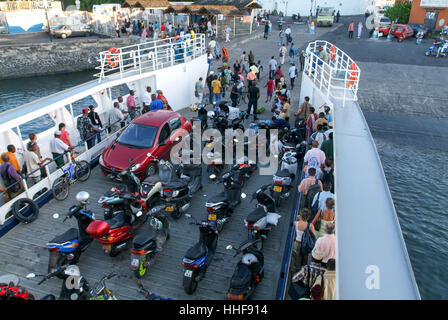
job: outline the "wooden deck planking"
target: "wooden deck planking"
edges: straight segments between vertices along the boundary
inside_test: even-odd
[[[259,186],[272,182],[272,176],[261,176],[257,173],[249,179],[243,190],[247,195],[224,228],[219,237],[217,251],[204,279],[199,283],[198,288],[193,295],[187,295],[182,288],[182,270],[181,261],[186,251],[199,240],[199,227],[189,224],[189,220],[184,217],[177,221],[170,219],[170,239],[165,245],[154,264],[142,280],[145,288],[160,295],[176,299],[223,299],[236,265],[241,256],[233,257],[234,251],[229,251],[224,248],[230,244],[235,247],[247,238],[247,231],[244,227],[244,219],[254,208],[255,202],[250,203],[251,195]],[[38,287],[36,279],[30,280],[24,278],[27,273],[46,273],[49,255],[45,244],[54,237],[72,227],[77,227],[76,219],[68,219],[64,224],[62,221],[68,208],[76,202],[75,197],[77,192],[84,190],[91,194],[89,208],[95,213],[97,218],[103,218],[102,211],[96,201],[115,183],[104,177],[98,167],[93,169],[91,177],[85,182],[72,185],[68,198],[64,201],[52,200],[40,210],[39,219],[28,225],[19,225],[0,239],[0,274],[11,273],[16,274],[27,288],[38,297],[47,293],[60,294],[61,281],[55,278]],[[99,243],[95,240],[81,258],[78,264],[83,275],[92,285],[104,275],[112,271],[120,273],[120,277],[108,281],[109,287],[119,299],[145,299],[139,294],[135,278],[130,270],[130,255],[129,248],[114,259],[104,254]],[[289,220],[293,205],[292,196],[282,204],[279,213],[282,217],[277,226],[273,228],[264,244],[265,266],[265,277],[253,295],[253,299],[262,300],[274,299],[278,282]],[[189,212],[195,219],[203,219],[207,217],[204,205],[207,199],[223,191],[223,186],[214,184],[209,181],[204,170],[203,182],[204,186],[193,198]],[[56,220],[51,217],[56,212],[60,214],[60,218]]]

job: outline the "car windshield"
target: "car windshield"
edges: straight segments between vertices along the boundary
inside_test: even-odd
[[[147,148],[151,148],[154,144],[154,143],[158,128],[156,127],[139,124],[131,123],[124,131],[118,139],[118,144],[132,148],[142,149]]]
[[[389,23],[390,21],[390,19],[388,18],[381,18],[380,22]]]

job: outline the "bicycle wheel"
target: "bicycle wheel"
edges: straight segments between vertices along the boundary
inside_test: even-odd
[[[69,192],[69,183],[65,175],[64,175],[55,180],[52,186],[52,193],[55,199],[61,201],[65,200],[68,196]]]
[[[75,173],[76,179],[80,180],[81,181],[85,181],[90,177],[91,171],[90,165],[87,161],[83,160],[81,161],[76,163],[75,168]]]

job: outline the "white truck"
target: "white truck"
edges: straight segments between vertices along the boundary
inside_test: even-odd
[[[317,25],[320,26],[332,26],[334,21],[335,13],[335,8],[333,7],[321,7],[323,8],[319,8],[317,19]]]

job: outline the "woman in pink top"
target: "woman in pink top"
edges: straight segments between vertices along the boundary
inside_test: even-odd
[[[67,145],[72,148],[72,145],[69,136],[69,132],[65,130],[66,127],[64,123],[60,123],[59,126],[59,131],[61,131],[61,133],[60,140],[61,140]]]
[[[349,38],[353,38],[354,27],[354,23],[352,20],[351,24],[350,24],[348,29],[349,33]]]

